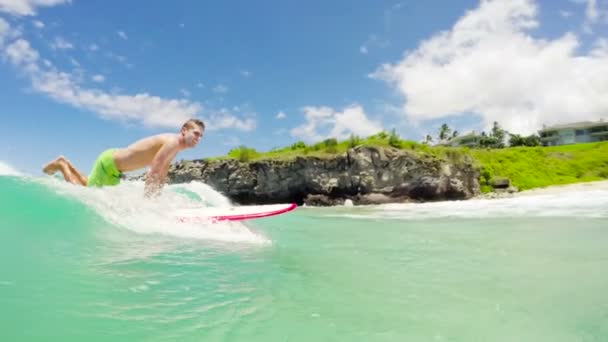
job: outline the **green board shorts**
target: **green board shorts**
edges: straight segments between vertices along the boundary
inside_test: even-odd
[[[118,185],[120,182],[120,178],[121,174],[117,167],[113,157],[113,153],[116,149],[108,149],[100,154],[96,161],[94,165],[91,173],[88,177],[87,186],[97,186]]]

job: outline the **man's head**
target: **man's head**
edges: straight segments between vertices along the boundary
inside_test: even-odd
[[[183,124],[180,133],[183,137],[185,142],[188,147],[192,147],[196,146],[202,137],[204,133],[205,127],[204,123],[200,120],[196,119],[190,119]]]

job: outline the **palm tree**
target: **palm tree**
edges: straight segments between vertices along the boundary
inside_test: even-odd
[[[440,141],[444,141],[448,138],[450,133],[451,133],[451,130],[445,122],[441,127],[439,133],[439,139]]]

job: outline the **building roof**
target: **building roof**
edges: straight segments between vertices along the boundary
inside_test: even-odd
[[[460,136],[453,137],[447,140],[448,143],[458,141],[465,139],[475,137],[480,135],[476,134],[474,131],[463,135],[458,135]]]
[[[460,141],[465,140],[472,138],[480,137],[481,136],[474,131],[473,131],[466,134],[457,136],[456,137],[452,137],[447,140],[438,142],[436,145],[439,146],[449,145]]]
[[[572,123],[555,125],[546,127],[538,131],[540,132],[557,130],[568,129],[581,129],[594,127],[601,126],[608,126],[608,122],[603,122],[605,121],[601,120],[597,122],[585,121]]]

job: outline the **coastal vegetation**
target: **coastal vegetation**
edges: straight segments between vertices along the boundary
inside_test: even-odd
[[[298,141],[289,146],[278,148],[274,148],[266,152],[257,151],[256,149],[242,145],[233,149],[225,156],[214,158],[212,159],[234,159],[244,162],[259,160],[277,159],[282,160],[291,159],[300,156],[313,156],[323,158],[330,158],[338,154],[344,153],[350,148],[362,145],[367,146],[390,147],[401,149],[407,149],[415,151],[431,151],[431,146],[413,141],[401,139],[394,129],[390,132],[382,131],[365,139],[353,134],[347,139],[340,141],[334,138],[329,138],[314,144],[307,144],[302,141]]]
[[[431,145],[432,137],[428,136],[421,142],[401,139],[395,131],[383,131],[365,138],[353,135],[343,140],[331,138],[312,144],[299,141],[285,147],[277,148],[264,152],[245,146],[240,146],[230,151],[228,155],[212,159],[234,159],[244,162],[260,160],[286,160],[298,157],[311,156],[322,158],[331,158],[357,146],[390,147],[410,151],[422,157],[432,157],[444,159],[456,163],[467,160],[472,161],[480,170],[480,184],[483,193],[493,190],[491,184],[498,179],[508,178],[513,185],[522,190],[548,186],[608,179],[608,141],[591,143],[545,147],[540,145],[536,135],[524,137],[506,133],[496,122],[490,134],[482,133],[481,145],[470,147],[453,147],[443,144]],[[457,131],[451,131],[447,125],[441,125],[438,140],[456,137]],[[504,145],[508,134],[510,146]]]
[[[548,186],[608,179],[608,141],[602,142],[544,147],[540,146],[530,147],[512,147],[500,149],[472,149],[468,151],[481,168],[481,176],[480,183],[484,192],[491,190],[490,185],[493,179],[503,177],[509,178],[513,185],[522,190]]]

